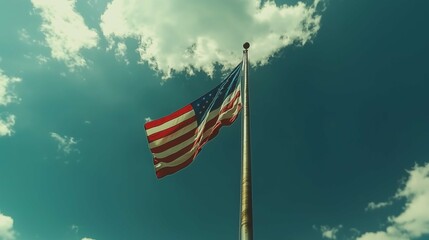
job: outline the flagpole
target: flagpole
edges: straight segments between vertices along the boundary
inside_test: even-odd
[[[241,205],[240,228],[240,240],[253,240],[253,228],[252,205],[252,197],[251,174],[251,164],[250,141],[250,126],[249,109],[248,86],[248,49],[251,45],[247,42],[243,44],[244,51],[243,49],[244,58],[243,63],[244,68],[243,99],[243,114],[242,137],[242,149],[241,192]]]

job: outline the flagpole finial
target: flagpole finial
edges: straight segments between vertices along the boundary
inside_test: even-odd
[[[246,41],[243,45],[243,48],[247,50],[250,46],[251,45],[247,42]]]

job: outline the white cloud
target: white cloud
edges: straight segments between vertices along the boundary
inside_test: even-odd
[[[12,92],[11,87],[13,84],[21,81],[21,79],[16,77],[10,77],[4,74],[3,70],[1,68],[0,70],[0,105],[6,106],[6,105],[15,101],[18,100],[18,99],[14,93]]]
[[[79,232],[79,226],[78,226],[74,224],[72,225],[71,226],[71,230],[77,233]]]
[[[358,229],[354,228],[350,228],[349,230],[351,233],[351,238],[348,239],[356,239],[357,236],[361,235],[361,233]]]
[[[322,237],[328,239],[333,239],[333,240],[337,239],[337,235],[338,231],[342,228],[342,225],[340,225],[336,227],[322,226],[319,227],[321,228],[317,228],[316,226],[313,226],[314,229],[320,231],[322,233]]]
[[[96,240],[92,238],[85,237],[83,238],[81,239],[83,240]]]
[[[53,139],[57,141],[58,145],[58,149],[66,154],[69,154],[74,151],[79,152],[75,147],[75,146],[77,143],[77,141],[72,137],[58,135],[60,134],[53,132],[51,132],[50,135]]]
[[[3,215],[1,212],[0,215],[0,239],[5,240],[14,240],[16,234],[13,228],[13,226],[14,220],[9,216]]]
[[[370,202],[366,208],[365,207],[365,211],[373,210],[383,208],[391,205],[394,203],[391,201],[387,201],[389,202],[379,202],[381,203]]]
[[[14,126],[15,122],[15,115],[8,115],[3,119],[0,115],[0,137],[3,136],[11,136],[14,132],[12,128]]]
[[[36,61],[37,60],[39,64],[44,64],[48,62],[49,58],[45,56],[41,55],[37,55],[36,57]]]
[[[126,54],[127,48],[126,44],[122,42],[118,42],[120,43],[117,43],[117,47],[115,49],[115,56],[119,59],[123,60],[126,64],[129,64],[129,60],[126,58]]]
[[[22,42],[29,45],[35,45],[46,46],[46,44],[41,41],[38,40],[34,37],[30,35],[27,29],[23,28],[17,31],[19,39]]]
[[[416,165],[409,173],[409,176],[403,188],[398,190],[395,198],[402,198],[406,200],[406,203],[401,213],[397,216],[393,216],[388,218],[389,225],[385,231],[371,232],[365,233],[356,240],[403,240],[416,239],[422,236],[427,236],[429,233],[429,163],[425,164],[427,165],[421,166]]]
[[[184,71],[192,75],[194,70],[202,70],[209,74],[213,72],[214,64],[219,63],[228,68],[235,66],[241,58],[241,44],[248,40],[251,44],[249,57],[253,63],[266,64],[271,56],[284,47],[294,43],[301,45],[310,40],[319,30],[321,17],[316,10],[321,0],[315,0],[310,6],[300,2],[293,6],[285,5],[278,5],[273,1],[250,0],[233,1],[229,0],[209,1],[188,1],[172,0],[165,3],[153,0],[140,1],[136,0],[113,0],[108,6],[101,18],[101,28],[113,49],[117,42],[122,42],[127,38],[134,38],[139,40],[139,46],[137,50],[143,63],[148,63],[150,67],[162,73],[165,79],[170,77],[173,71]]]
[[[27,30],[23,28],[23,29],[18,30],[18,33],[20,41],[27,43],[31,43],[31,39],[29,35]]]
[[[6,106],[11,103],[19,100],[15,93],[12,90],[14,84],[21,81],[21,79],[16,77],[10,77],[4,74],[3,70],[0,68],[0,106]],[[11,136],[13,132],[12,128],[15,123],[15,115],[11,114],[5,114],[0,113],[0,136]]]
[[[77,67],[81,67],[86,66],[86,61],[81,54],[79,50],[86,48],[92,48],[96,46],[98,41],[98,35],[96,31],[87,27],[82,17],[75,9],[75,4],[76,0],[31,0],[33,5],[39,12],[43,21],[41,28],[41,30],[45,36],[46,41],[51,50],[52,57],[63,62],[72,70]]]

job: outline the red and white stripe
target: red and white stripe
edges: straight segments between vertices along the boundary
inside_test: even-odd
[[[145,126],[150,149],[153,154],[153,160],[157,177],[160,178],[174,173],[189,165],[194,159],[205,143],[215,137],[222,126],[232,124],[240,112],[241,108],[240,85],[238,85],[235,91],[226,97],[223,103],[219,108],[215,109],[205,116],[200,125],[198,126],[194,110],[190,104],[181,109],[165,117],[146,123]]]

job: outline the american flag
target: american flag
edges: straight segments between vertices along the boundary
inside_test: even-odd
[[[153,155],[153,160],[157,177],[160,178],[174,173],[189,165],[195,158],[204,145],[218,134],[219,130],[222,126],[233,124],[241,109],[240,86],[239,76],[241,71],[242,63],[240,63],[218,86],[191,103],[169,115],[146,123],[145,126],[149,147]]]

